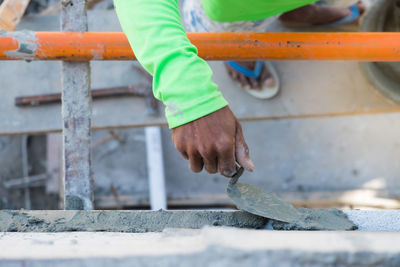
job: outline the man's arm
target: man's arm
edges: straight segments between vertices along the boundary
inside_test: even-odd
[[[241,133],[240,125],[230,110],[225,100],[212,81],[212,71],[206,62],[197,56],[197,49],[190,43],[182,26],[177,0],[114,0],[118,16],[122,27],[130,42],[132,48],[139,61],[148,72],[153,75],[153,85],[154,95],[166,105],[166,114],[169,126],[172,130],[173,140],[177,148],[185,158],[189,160],[191,169],[196,172],[201,171],[204,164],[207,171],[214,174],[217,170],[227,177],[235,171],[235,159],[250,171],[253,167],[248,156],[248,149]],[[244,148],[237,149],[236,142],[240,138]],[[239,150],[243,151],[245,159],[238,154]],[[241,137],[237,138],[238,132]]]

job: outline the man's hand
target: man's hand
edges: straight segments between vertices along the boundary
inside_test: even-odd
[[[172,129],[172,139],[176,148],[182,155],[185,159],[189,160],[190,169],[194,172],[200,172],[204,167],[208,173],[216,173],[217,171],[224,176],[229,177],[235,174],[236,170],[235,160],[248,171],[254,171],[254,165],[250,159],[249,154],[249,150],[243,136],[241,125],[228,106],[225,107],[206,116],[200,118],[194,121]]]

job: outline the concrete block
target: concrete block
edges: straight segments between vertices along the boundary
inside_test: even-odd
[[[62,210],[54,211],[10,211],[4,210],[0,212],[0,232],[73,232],[77,231],[86,232],[128,232],[132,233],[155,232],[160,232],[167,228],[176,228],[199,229],[207,225],[212,226],[226,226],[244,228],[263,228],[267,223],[268,219],[240,211],[211,211],[203,210],[167,211],[163,210],[155,211],[74,211],[70,210],[66,211]]]
[[[53,266],[114,266],[192,266],[298,266],[400,266],[400,233],[376,232],[288,232],[251,230],[216,227],[207,227],[200,230],[170,229],[160,233],[147,233],[143,234],[121,233],[10,233],[0,234],[0,266]]]

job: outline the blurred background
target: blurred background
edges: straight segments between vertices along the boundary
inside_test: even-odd
[[[299,207],[323,208],[327,207],[396,209],[400,207],[400,113],[367,115],[244,122],[243,128],[256,169],[253,173],[245,173],[241,179],[276,193],[281,197]],[[60,92],[60,62],[16,62],[0,61],[1,98],[0,103],[0,185],[0,209],[63,209],[62,190],[62,154],[61,133],[51,133],[23,134],[25,126],[32,129],[49,121],[48,131],[53,132],[51,123],[60,124],[61,120],[53,114],[59,114],[59,103],[48,106],[15,108],[14,99],[20,96]],[[318,106],[318,96],[327,96],[323,103],[340,103],[348,108],[364,97],[369,104],[394,105],[400,90],[398,63],[373,65],[389,75],[378,78],[384,81],[377,84],[373,72],[368,72],[369,65],[362,65],[357,62],[300,62],[276,62],[282,81],[282,94],[275,99],[260,102],[259,105],[276,105],[285,96],[287,106],[281,108],[290,110],[290,102]],[[129,129],[115,129],[94,131],[92,139],[95,209],[146,209],[150,208],[148,172],[149,166],[146,156],[146,136],[143,128]],[[162,126],[162,148],[168,209],[194,208],[232,208],[233,204],[226,195],[227,179],[217,174],[211,175],[206,173],[194,174],[189,171],[188,164],[174,148],[169,129]],[[104,88],[129,85],[141,82],[146,78],[133,67],[139,64],[135,62],[91,62],[92,71],[91,76],[93,88]],[[59,0],[31,0],[24,16],[18,26],[18,30],[59,31]],[[121,31],[111,0],[89,0],[89,31]],[[344,30],[395,31],[392,21],[396,19],[396,12],[382,9],[383,1],[366,1],[373,14],[366,17],[359,27]],[[128,108],[136,103],[132,98],[95,100],[94,116],[98,110],[104,110],[103,116],[106,121],[117,121],[121,118],[130,116]],[[227,78],[221,62],[211,62],[215,80],[220,87],[240,95],[228,97],[243,100],[240,89]],[[271,31],[327,31],[320,27],[309,29],[287,29],[277,21],[271,27]],[[356,1],[319,1],[326,5],[348,5]],[[381,28],[376,28],[378,15],[387,19]],[[315,97],[301,98],[302,93],[315,92]],[[23,120],[27,113],[34,114],[27,121]],[[128,112],[117,109],[123,104]],[[143,108],[143,116],[150,116],[147,111]],[[231,100],[232,106],[239,100]]]

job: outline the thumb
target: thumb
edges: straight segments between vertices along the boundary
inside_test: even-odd
[[[243,133],[242,130],[241,125],[237,121],[237,126],[235,142],[235,151],[236,161],[246,170],[252,172],[255,168],[254,164],[250,158],[249,151],[248,147],[244,139]]]

